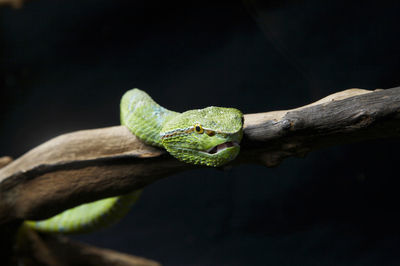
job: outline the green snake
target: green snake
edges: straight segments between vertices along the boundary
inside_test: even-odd
[[[243,114],[238,110],[233,108],[209,107],[202,109],[191,110],[181,113],[168,110],[155,102],[148,94],[138,89],[133,89],[126,92],[121,99],[120,108],[121,124],[125,126],[142,141],[150,145],[166,149],[170,154],[179,160],[191,164],[219,167],[235,159],[241,149],[239,145],[243,134]],[[25,221],[25,225],[39,231],[53,233],[80,233],[89,232],[113,224],[123,217],[129,210],[131,206],[139,197],[141,190],[137,190],[125,195],[107,198],[84,204],[67,210],[48,219],[39,221]]]

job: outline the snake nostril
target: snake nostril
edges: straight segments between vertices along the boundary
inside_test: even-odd
[[[212,136],[216,135],[215,134],[215,131],[210,130],[206,130],[206,134],[211,137]]]

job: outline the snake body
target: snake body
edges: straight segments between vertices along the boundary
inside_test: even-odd
[[[243,116],[239,110],[233,108],[209,107],[202,109],[191,110],[181,113],[171,111],[157,104],[148,94],[138,89],[133,89],[126,92],[123,96],[120,104],[121,124],[125,126],[141,140],[150,145],[166,149],[172,156],[186,163],[216,167],[221,166],[231,161],[238,155],[240,148],[239,144],[242,138]],[[89,232],[107,226],[116,222],[120,219],[129,211],[131,206],[139,197],[141,190],[137,190],[125,195],[107,198],[84,204],[67,210],[48,219],[39,221],[25,221],[25,225],[42,232],[61,233],[78,233]]]

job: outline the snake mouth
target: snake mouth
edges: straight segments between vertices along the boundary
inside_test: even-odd
[[[210,154],[215,154],[227,149],[227,148],[234,147],[239,147],[241,146],[237,143],[239,142],[230,141],[229,142],[225,142],[221,144],[215,146],[207,150],[206,152]]]

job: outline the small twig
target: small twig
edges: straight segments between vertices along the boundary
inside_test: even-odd
[[[30,261],[29,265],[41,265],[64,266],[70,265],[103,266],[107,266],[111,265],[116,266],[161,266],[158,262],[140,257],[126,254],[107,249],[94,247],[92,246],[74,241],[62,236],[46,234],[42,235],[28,228],[24,228],[25,231],[22,239],[17,251],[18,253],[18,261],[26,265],[25,261],[28,260]]]
[[[0,0],[0,6],[3,5],[9,5],[13,7],[14,8],[21,8],[23,5],[24,0]]]
[[[0,168],[2,168],[8,164],[12,161],[12,158],[8,156],[2,156],[4,157],[0,157]]]

